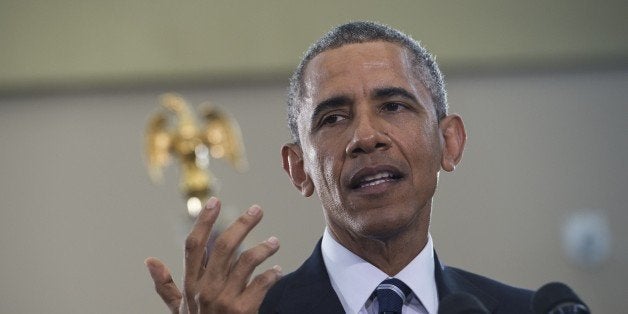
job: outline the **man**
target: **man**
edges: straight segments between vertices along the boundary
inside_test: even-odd
[[[291,79],[288,101],[289,123],[294,141],[282,148],[283,166],[295,187],[306,197],[316,193],[321,201],[326,222],[324,235],[311,256],[298,270],[280,279],[282,270],[276,265],[248,282],[254,268],[278,250],[278,240],[273,237],[235,257],[236,247],[261,218],[261,209],[254,205],[219,237],[208,258],[204,252],[204,244],[219,210],[219,202],[213,197],[200,215],[186,242],[185,271],[183,294],[176,288],[168,271],[162,263],[152,257],[146,262],[159,294],[173,311],[212,313],[237,312],[262,313],[376,313],[383,311],[410,313],[437,313],[440,299],[461,291],[473,295],[492,313],[528,313],[532,291],[513,288],[461,270],[442,266],[435,253],[429,231],[432,202],[440,170],[453,171],[462,157],[466,136],[462,120],[458,115],[447,113],[447,101],[440,70],[428,52],[407,35],[385,26],[368,22],[352,22],[333,29],[310,48]]]

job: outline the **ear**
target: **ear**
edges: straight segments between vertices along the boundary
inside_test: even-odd
[[[440,130],[444,140],[441,161],[442,169],[448,172],[453,171],[462,158],[463,153],[466,140],[466,133],[462,119],[459,115],[451,114],[442,119],[439,125]]]
[[[303,196],[308,197],[312,195],[314,191],[314,185],[311,179],[305,170],[304,165],[303,154],[300,146],[296,144],[285,144],[282,148],[281,155],[282,153],[283,168],[289,176],[294,186],[300,191]]]

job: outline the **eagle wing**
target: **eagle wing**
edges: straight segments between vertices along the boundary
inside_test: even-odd
[[[209,148],[211,156],[216,159],[224,159],[230,163],[236,170],[241,172],[247,170],[248,166],[240,128],[238,124],[234,119],[224,112],[214,107],[206,105],[202,115],[204,124],[203,131],[203,141]]]
[[[170,162],[170,152],[172,141],[172,137],[168,129],[168,116],[163,112],[158,112],[149,119],[145,134],[145,155],[148,168],[149,174],[153,182],[163,182],[163,170]]]

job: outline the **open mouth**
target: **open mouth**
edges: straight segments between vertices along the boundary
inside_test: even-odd
[[[379,170],[369,169],[364,169],[355,174],[350,183],[350,187],[353,189],[357,189],[369,187],[389,182],[395,182],[399,180],[403,177],[396,169]]]

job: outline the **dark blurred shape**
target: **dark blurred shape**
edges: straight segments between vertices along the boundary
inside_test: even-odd
[[[533,296],[532,305],[534,312],[538,314],[589,314],[590,312],[588,308],[574,292],[571,288],[564,284],[559,282],[552,282],[541,287]]]

